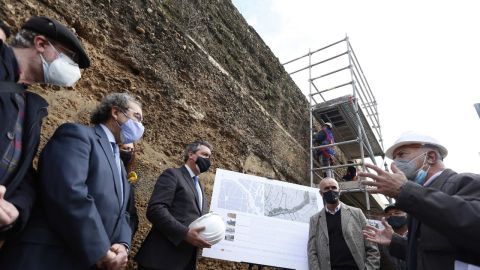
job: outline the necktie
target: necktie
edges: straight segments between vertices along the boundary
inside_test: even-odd
[[[123,186],[121,166],[121,161],[119,153],[119,149],[117,144],[113,142],[111,142],[112,147],[115,159],[115,161],[118,172],[120,182],[119,184],[121,193],[120,196],[120,202],[122,206],[123,204],[123,191],[124,187]]]
[[[194,184],[198,197],[198,201],[200,208],[201,210],[202,208],[203,198],[201,189],[199,183],[199,177],[197,176],[193,176]]]

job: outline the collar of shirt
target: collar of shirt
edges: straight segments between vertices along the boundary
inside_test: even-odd
[[[342,203],[340,202],[337,207],[336,207],[334,211],[330,211],[325,205],[325,211],[333,215],[335,214],[340,210]]]
[[[189,169],[189,166],[185,164],[185,166],[190,175],[190,176],[192,179],[195,175],[191,169],[190,167]]]
[[[434,180],[443,172],[443,171],[444,170],[440,171],[435,174],[422,185],[425,187],[429,186],[433,181]]]
[[[100,124],[101,127],[107,136],[108,139],[110,143],[116,143],[113,133],[103,124]]]

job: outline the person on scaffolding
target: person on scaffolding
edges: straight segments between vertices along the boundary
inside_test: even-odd
[[[327,123],[323,124],[321,130],[315,134],[313,140],[316,145],[329,145],[335,143],[333,134],[332,129],[332,124],[329,122],[325,122]],[[320,163],[322,167],[327,167],[335,164],[334,163],[333,156],[335,156],[335,150],[332,146],[325,147],[316,149],[316,158]],[[332,170],[330,169],[326,169],[323,177],[333,177]]]

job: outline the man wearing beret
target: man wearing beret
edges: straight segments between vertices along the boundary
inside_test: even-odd
[[[48,104],[41,96],[27,90],[28,85],[35,83],[46,83],[64,86],[71,86],[81,77],[80,68],[86,68],[90,66],[90,61],[80,42],[74,34],[63,25],[52,19],[45,17],[33,17],[26,22],[16,36],[11,47],[6,45],[0,39],[0,177],[0,247],[5,240],[10,239],[24,227],[29,217],[32,206],[35,200],[34,177],[35,173],[32,168],[32,161],[38,149],[39,144],[42,119],[46,117]]]

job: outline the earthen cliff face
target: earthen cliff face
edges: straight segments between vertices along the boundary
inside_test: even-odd
[[[72,90],[39,86],[31,87],[50,102],[49,115],[44,123],[41,148],[59,125],[65,122],[88,122],[88,114],[101,98],[108,93],[128,91],[139,98],[144,105],[146,133],[139,147],[137,170],[140,177],[136,193],[141,220],[140,228],[135,238],[133,252],[134,254],[151,226],[145,218],[145,209],[156,179],[165,168],[182,165],[182,152],[185,144],[197,138],[208,140],[214,145],[213,167],[202,179],[210,197],[213,184],[215,168],[223,168],[303,184],[309,184],[308,163],[308,110],[307,101],[270,50],[255,31],[251,28],[229,0],[174,0],[170,1],[150,0],[79,0],[75,1],[59,0],[0,0],[0,18],[9,23],[16,32],[24,21],[35,14],[49,16],[69,25],[80,37],[92,60],[92,67],[83,72],[81,80]],[[198,269],[246,269],[245,264],[228,263],[202,258]]]

